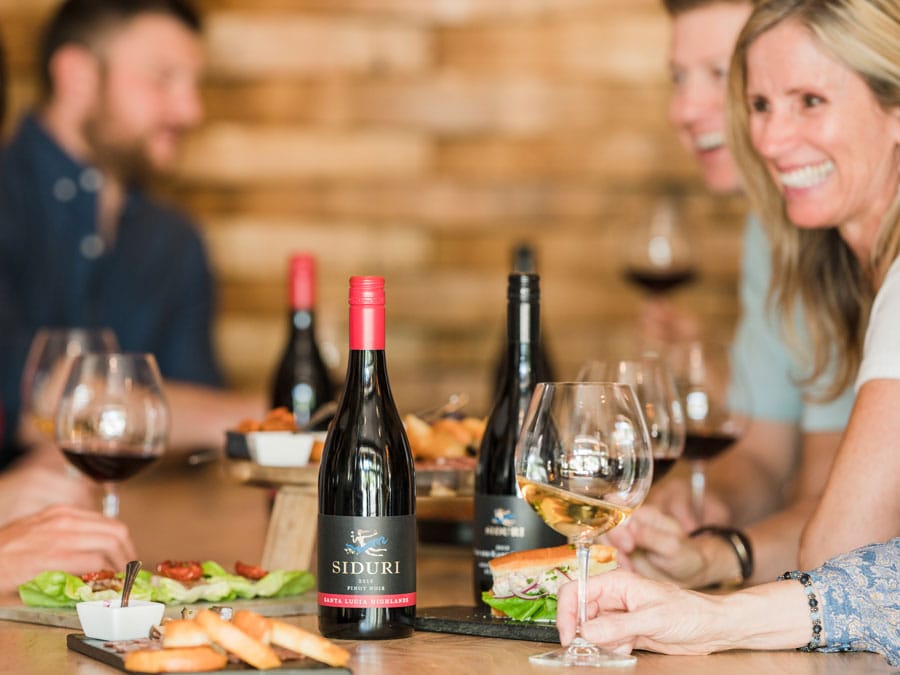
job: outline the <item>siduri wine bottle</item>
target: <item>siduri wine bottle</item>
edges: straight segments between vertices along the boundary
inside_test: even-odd
[[[323,404],[332,401],[334,397],[334,384],[320,354],[315,335],[315,297],[316,265],[314,256],[306,254],[296,254],[291,257],[289,275],[289,333],[287,343],[273,377],[271,388],[271,407],[285,407],[292,411],[298,428],[306,427],[313,413]],[[326,418],[314,426],[312,430],[326,430],[330,419]]]
[[[389,386],[384,349],[384,280],[379,277],[351,277],[350,282],[349,360],[344,391],[324,445],[318,480],[318,613],[320,633],[328,637],[344,639],[379,639],[407,637],[413,630],[416,600],[416,554],[415,475],[411,450]]]
[[[564,544],[565,538],[548,527],[524,500],[518,497],[514,466],[515,447],[537,380],[537,355],[539,351],[539,312],[540,300],[539,277],[534,274],[511,274],[508,278],[508,307],[506,364],[503,381],[488,420],[479,450],[474,489],[473,555],[474,594],[476,605],[482,604],[482,594],[492,586],[489,564],[491,559],[510,552]]]

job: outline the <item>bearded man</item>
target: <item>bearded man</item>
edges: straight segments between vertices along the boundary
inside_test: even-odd
[[[19,382],[30,338],[41,327],[108,327],[114,331],[123,351],[152,352],[158,361],[173,412],[172,444],[202,445],[220,440],[224,415],[233,420],[259,412],[262,405],[212,390],[222,384],[211,341],[214,285],[203,243],[196,228],[183,214],[151,198],[142,188],[149,176],[173,169],[184,134],[202,120],[198,83],[205,63],[199,16],[185,0],[65,0],[50,19],[42,35],[39,58],[41,95],[39,106],[24,119],[0,157],[0,388],[6,418],[4,451],[0,455],[0,468],[16,459],[25,444],[19,419]],[[219,417],[203,417],[211,410],[220,412]]]

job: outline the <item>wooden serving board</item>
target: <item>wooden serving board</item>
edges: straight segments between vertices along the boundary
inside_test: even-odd
[[[215,605],[232,607],[236,611],[240,609],[248,609],[268,617],[292,616],[317,613],[317,597],[315,591],[309,591],[301,595],[283,598],[261,598],[227,601],[215,603],[202,602],[189,605],[177,604],[166,607],[165,616],[172,618],[180,618],[183,607],[199,609]],[[60,627],[80,629],[80,625],[75,608],[45,608],[24,606],[19,600],[17,604],[0,604],[0,620],[6,620]]]
[[[488,610],[466,606],[445,606],[441,607],[418,608],[414,626],[416,630],[432,632],[460,634],[479,637],[500,638],[551,643],[559,643],[559,635],[555,624],[551,623],[524,622],[492,616]]]
[[[125,672],[135,672],[124,669],[123,655],[108,647],[109,642],[88,638],[82,634],[68,634],[67,639],[67,645],[70,650],[83,654]],[[351,671],[346,668],[329,666],[320,662],[305,658],[302,658],[283,662],[279,668],[267,670],[266,672],[276,672],[282,675],[296,674],[303,675],[314,675],[319,673],[330,675],[344,674],[351,675]],[[242,664],[230,664],[218,672],[245,671],[255,671],[252,667]]]

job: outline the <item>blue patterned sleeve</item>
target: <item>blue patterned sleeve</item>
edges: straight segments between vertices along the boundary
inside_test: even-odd
[[[837,556],[809,574],[817,594],[823,601],[823,625],[826,643],[819,651],[868,651],[883,654],[892,666],[900,666],[900,569],[900,537],[886,543],[871,545]]]

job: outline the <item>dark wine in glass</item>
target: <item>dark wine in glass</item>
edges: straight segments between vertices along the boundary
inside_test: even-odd
[[[712,459],[729,447],[737,440],[736,434],[722,433],[714,433],[688,432],[686,436],[686,444],[684,452],[684,456],[691,460],[708,460]]]
[[[661,202],[646,226],[636,229],[631,235],[626,245],[623,275],[626,280],[653,295],[664,295],[683,285],[691,282],[697,277],[690,246],[678,222],[675,206],[670,198]]]
[[[156,456],[141,454],[141,448],[125,448],[121,447],[103,448],[96,448],[62,445],[61,450],[68,461],[91,479],[98,482],[119,482],[131,477],[147,466],[155,460]]]
[[[681,286],[691,282],[697,277],[694,268],[669,269],[639,268],[627,267],[624,272],[625,278],[631,283],[639,286],[649,293],[654,294],[666,294]]]

